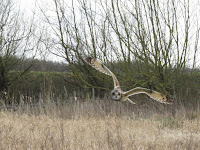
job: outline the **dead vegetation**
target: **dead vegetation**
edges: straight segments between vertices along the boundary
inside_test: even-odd
[[[143,104],[138,100],[134,100],[141,104],[135,105],[131,105],[128,103],[119,103],[106,99],[98,99],[94,100],[69,102],[58,103],[50,102],[46,104],[42,104],[35,106],[29,104],[27,105],[20,106],[14,110],[12,109],[2,109],[0,113],[0,149],[49,149],[67,149],[71,150],[78,149],[100,149],[117,149],[121,150],[134,149],[152,149],[156,150],[165,149],[200,149],[200,126],[200,111],[198,107],[191,109],[185,107],[185,106],[176,104],[172,106],[160,104],[150,100]]]

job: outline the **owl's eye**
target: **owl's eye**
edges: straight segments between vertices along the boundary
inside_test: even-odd
[[[112,93],[112,95],[115,95],[115,93]]]
[[[120,93],[118,93],[118,96],[120,96]]]

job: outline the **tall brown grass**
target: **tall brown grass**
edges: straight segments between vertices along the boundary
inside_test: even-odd
[[[100,150],[104,149],[109,150],[125,150],[150,149],[154,150],[169,149],[189,149],[200,149],[200,111],[198,105],[187,107],[181,104],[167,105],[161,104],[149,99],[142,100],[138,96],[135,101],[138,105],[134,105],[127,103],[122,103],[113,101],[108,98],[102,99],[94,99],[82,101],[80,100],[75,101],[72,99],[68,101],[58,100],[55,102],[50,99],[44,103],[40,102],[36,104],[22,104],[17,107],[9,108],[3,107],[0,112],[0,149],[17,149],[21,150],[26,149],[44,149],[48,150],[55,149],[77,150],[82,149]]]

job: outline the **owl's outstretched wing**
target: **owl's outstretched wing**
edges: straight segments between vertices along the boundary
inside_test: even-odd
[[[98,60],[94,58],[88,57],[85,59],[87,63],[97,70],[107,75],[112,76],[114,84],[114,88],[120,88],[119,82],[118,81],[115,75],[104,65]]]
[[[161,103],[169,104],[173,104],[173,100],[170,99],[161,93],[160,93],[156,91],[145,88],[137,87],[135,88],[130,90],[126,92],[124,92],[124,96],[128,97],[132,95],[143,93],[147,94],[148,96],[157,101]]]

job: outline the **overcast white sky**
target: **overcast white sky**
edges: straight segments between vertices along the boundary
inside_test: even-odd
[[[41,5],[42,3],[43,2],[49,5],[52,5],[49,3],[53,1],[51,0],[38,0],[40,1],[36,0],[16,0],[15,3],[16,1],[15,5],[16,3],[22,11],[23,12],[24,12],[25,17],[29,18],[30,17],[32,19],[31,17],[33,16],[33,11],[34,13],[37,5],[38,7],[38,1],[40,4],[40,6],[43,10],[43,8],[46,9],[44,8],[49,6],[45,5]],[[38,55],[38,58],[36,55],[36,58],[48,60],[60,62],[64,62],[66,61],[62,58],[46,52],[44,52],[42,56]],[[38,12],[38,9],[37,10]]]
[[[34,9],[36,0],[18,0],[18,2],[17,2],[21,9],[25,10],[27,13],[32,13],[30,12]]]
[[[47,4],[43,5],[39,5],[43,8],[51,6],[52,0],[17,0],[18,4],[19,4],[20,8],[26,12],[25,15],[27,14],[27,16],[31,15],[32,13],[33,11],[34,13],[35,6],[37,1],[41,4],[43,2]],[[195,12],[197,16],[200,16],[200,0],[190,0],[192,9],[190,10],[194,10],[194,14]],[[62,59],[52,55],[48,55],[48,56],[50,59],[51,60],[60,61],[64,59]],[[198,63],[199,65],[200,63],[200,57]],[[181,0],[179,1],[183,1],[185,0]],[[68,1],[70,0],[65,0]]]

